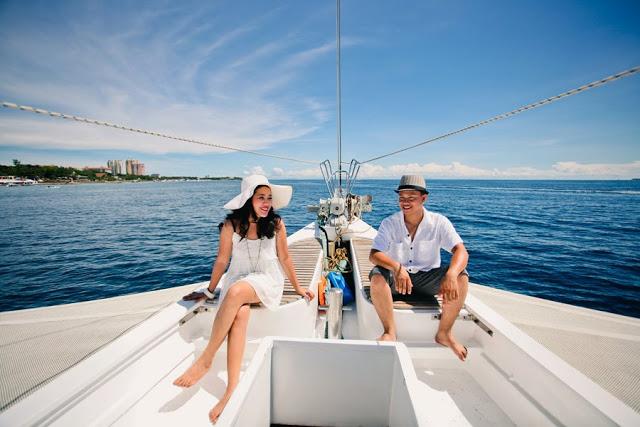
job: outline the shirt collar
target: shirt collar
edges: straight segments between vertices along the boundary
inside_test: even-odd
[[[416,236],[420,233],[422,229],[426,228],[429,224],[429,211],[423,206],[423,217],[421,221],[416,230],[415,236],[416,234]],[[406,234],[407,228],[404,219],[404,215],[402,211],[398,212],[398,213],[403,232]]]

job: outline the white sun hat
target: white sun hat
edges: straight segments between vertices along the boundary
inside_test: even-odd
[[[292,186],[270,184],[267,178],[262,175],[251,175],[243,178],[241,185],[241,193],[224,205],[224,208],[233,210],[241,208],[253,195],[255,190],[258,186],[266,186],[270,187],[272,194],[272,205],[274,210],[286,207],[289,203],[292,196]]]

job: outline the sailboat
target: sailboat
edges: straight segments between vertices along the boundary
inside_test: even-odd
[[[222,426],[295,425],[317,426],[500,425],[639,425],[639,414],[503,317],[474,295],[477,285],[473,286],[453,330],[469,349],[468,361],[461,363],[450,350],[433,342],[440,314],[440,305],[426,302],[395,302],[399,343],[375,342],[382,329],[368,294],[368,253],[376,231],[354,213],[368,209],[369,199],[364,197],[349,205],[351,210],[332,217],[331,211],[344,200],[337,197],[320,202],[318,220],[288,237],[288,246],[301,283],[315,291],[327,264],[323,246],[346,249],[353,270],[347,276],[355,289],[355,303],[346,307],[319,307],[317,295],[311,302],[300,298],[287,282],[281,306],[275,311],[253,306],[241,381],[217,424]],[[172,385],[172,381],[196,359],[206,343],[219,304],[216,298],[195,303],[177,300],[82,360],[0,413],[0,426],[42,425],[79,426],[96,425],[208,425],[207,411],[224,392],[226,350],[222,348],[215,357],[212,370],[196,385],[184,391]],[[66,319],[96,316],[89,302],[60,307]],[[340,241],[318,238],[319,228],[346,219],[349,225],[340,232]],[[56,320],[42,318],[50,309],[25,310],[35,326]],[[54,336],[57,347],[79,347],[72,333]],[[180,291],[207,286],[207,282],[182,287]],[[104,327],[118,318],[105,315]],[[44,336],[36,345],[44,345],[50,337]],[[113,304],[128,304],[122,297]],[[37,368],[32,366],[30,375],[38,375]],[[335,339],[325,338],[331,331]],[[154,300],[151,293],[145,303]],[[335,309],[340,315],[336,324]]]
[[[368,272],[371,267],[368,257],[375,231],[361,215],[372,208],[372,197],[351,194],[361,164],[353,160],[344,171],[340,148],[335,173],[327,160],[320,165],[329,196],[310,209],[317,213],[317,220],[288,237],[288,245],[300,282],[317,294],[311,302],[300,298],[287,281],[281,305],[275,312],[259,306],[252,307],[241,381],[216,425],[228,426],[299,425],[310,426],[545,425],[640,425],[640,413],[570,364],[519,328],[487,303],[486,294],[513,300],[528,315],[554,315],[558,325],[592,314],[590,310],[543,304],[532,298],[497,295],[474,283],[454,328],[457,337],[470,349],[465,363],[433,341],[441,312],[439,301],[395,302],[394,310],[398,328],[398,342],[375,342],[382,328],[370,299]],[[22,377],[39,384],[16,397],[0,415],[0,426],[58,425],[63,426],[209,425],[207,412],[223,394],[227,352],[224,347],[217,353],[212,369],[198,384],[184,391],[171,384],[197,357],[205,345],[219,305],[217,297],[201,302],[180,301],[179,295],[207,286],[207,281],[159,293],[51,308],[26,310],[3,318],[4,326],[12,324],[44,331],[31,345],[39,349],[89,347],[95,349],[63,366],[45,382],[38,380],[50,374],[32,360]],[[327,306],[318,305],[318,286],[338,248],[344,252],[351,268],[343,272],[355,295],[354,304],[342,306],[338,297]],[[71,325],[84,319],[98,319],[97,331],[107,330],[128,315],[152,315],[105,338],[89,333],[87,342],[79,340]],[[602,328],[609,328],[613,340],[617,326],[634,319],[602,315],[598,319]],[[573,331],[576,337],[590,326],[585,324]],[[57,324],[64,326],[49,333],[46,328]],[[537,324],[554,332],[542,318]],[[158,311],[167,298],[173,302]],[[584,361],[597,365],[602,361]]]

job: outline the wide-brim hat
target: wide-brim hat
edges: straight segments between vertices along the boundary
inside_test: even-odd
[[[250,175],[242,179],[240,195],[239,194],[224,205],[224,208],[233,210],[241,208],[253,195],[257,187],[262,186],[267,186],[271,189],[272,195],[272,206],[274,210],[277,210],[286,207],[289,203],[292,196],[292,188],[291,186],[271,184],[265,176],[261,175]]]
[[[395,191],[397,193],[404,190],[413,190],[422,192],[426,194],[430,194],[429,193],[426,188],[426,183],[424,179],[421,175],[403,175],[400,180],[398,187]]]

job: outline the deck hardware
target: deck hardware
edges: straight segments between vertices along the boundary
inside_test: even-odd
[[[200,306],[190,312],[182,318],[181,318],[179,322],[179,326],[181,326],[201,312],[208,312],[209,308],[204,306]]]
[[[479,319],[478,317],[471,313],[466,313],[468,314],[458,315],[457,319],[460,319],[464,321],[473,321],[477,325],[490,336],[493,336],[493,330]],[[441,313],[435,313],[431,316],[433,320],[441,320]]]
[[[472,317],[473,322],[477,325],[490,336],[493,336],[493,330],[474,315],[471,314],[470,317]]]

